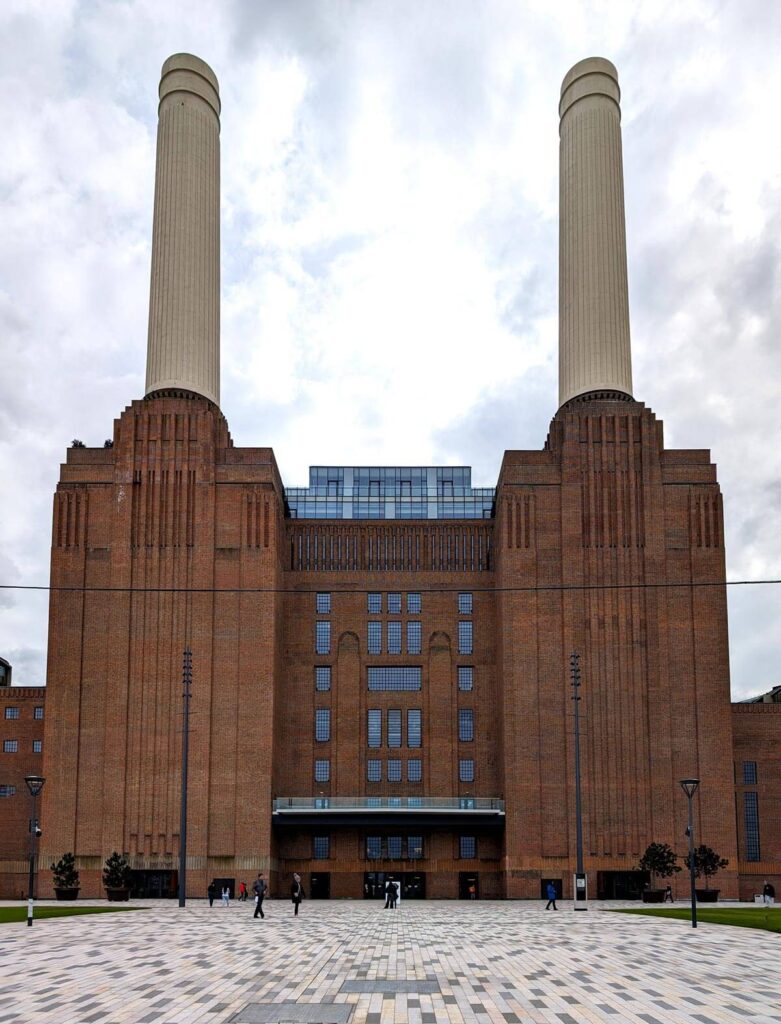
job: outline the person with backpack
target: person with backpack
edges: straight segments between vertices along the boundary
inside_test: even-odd
[[[253,884],[253,888],[255,903],[255,910],[252,918],[265,917],[263,910],[263,901],[268,889],[267,883],[264,878],[263,872],[259,872],[257,879]]]

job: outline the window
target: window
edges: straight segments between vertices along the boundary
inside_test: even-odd
[[[321,796],[315,798],[314,803],[315,809],[326,809],[330,807],[330,798]]]
[[[315,669],[315,677],[316,691],[323,692],[331,690],[331,666],[317,666]]]
[[[330,614],[331,610],[331,593],[316,593],[316,613],[319,615],[323,615]]]
[[[390,709],[387,713],[387,743],[389,747],[401,747],[402,743],[401,709]]]
[[[409,709],[407,712],[407,743],[408,747],[412,748],[421,747],[421,742],[422,727],[421,718],[422,714],[420,709]]]
[[[374,859],[380,859],[382,854],[382,844],[381,837],[377,836],[366,836],[366,858],[371,860]]]
[[[407,855],[409,859],[422,859],[423,855],[423,840],[422,836],[409,836],[407,839]]]
[[[462,615],[468,615],[472,614],[472,610],[473,602],[471,593],[459,593],[458,598],[458,612]]]
[[[18,752],[18,741],[14,740],[5,740],[3,743],[3,752]]]
[[[388,796],[387,799],[387,806],[390,808],[401,808],[401,797],[395,796]]]
[[[407,806],[410,808],[418,808],[422,807],[422,798],[418,796],[411,796],[407,798]]]
[[[474,782],[474,760],[470,759],[459,759],[459,780],[462,782]]]
[[[372,808],[377,808],[381,807],[381,797],[375,796],[368,796],[366,799],[367,803],[367,807]],[[381,764],[378,760],[377,765]]]
[[[744,792],[744,811],[746,854],[747,861],[760,861],[760,843],[758,813],[758,797],[756,792]]]
[[[473,668],[470,666],[458,666],[458,689],[461,691],[471,691],[473,688]]]
[[[407,782],[422,782],[422,764],[421,759],[417,758],[415,759],[409,759],[407,762]]]
[[[458,621],[458,654],[472,654],[473,650],[473,623],[470,621]]]
[[[313,836],[313,859],[330,859],[330,836]]]
[[[397,593],[389,593],[387,596],[387,608],[388,614],[401,614],[401,594]]]
[[[328,782],[330,779],[330,760],[326,759],[319,759],[315,761],[314,777],[316,782]]]
[[[12,720],[19,719],[20,715],[20,709],[17,707],[5,707],[5,720]]]
[[[367,625],[367,650],[369,654],[380,654],[382,650],[382,623],[378,621],[370,621]]]
[[[421,613],[421,595],[418,593],[409,593],[407,596],[407,613],[411,615],[417,615]]]
[[[743,761],[743,785],[757,785],[757,763],[752,761]]]
[[[387,763],[387,782],[402,782],[402,776],[401,759],[389,759]]]
[[[382,610],[382,595],[379,593],[368,593],[368,604],[367,606],[369,614],[379,614]]]
[[[42,740],[34,740],[32,748],[34,753],[42,753]]]
[[[330,654],[330,637],[331,623],[327,621],[316,621],[316,653],[321,654]]]
[[[368,667],[368,691],[421,691],[422,672],[420,667]]]
[[[382,712],[378,709],[369,709],[367,713],[367,724],[368,746],[371,748],[379,748],[382,744]]]
[[[389,859],[398,860],[402,859],[403,855],[403,838],[400,836],[387,836],[387,855]]]
[[[317,708],[315,714],[315,739],[319,742],[330,741],[330,709]]]
[[[459,808],[464,809],[475,809],[475,797],[459,797]]]
[[[44,706],[39,706],[34,708],[34,720],[42,720],[44,717]]]
[[[472,836],[459,836],[459,855],[461,859],[472,859],[476,858],[476,837]]]
[[[459,709],[458,714],[459,736],[459,740],[463,742],[473,741],[474,737],[474,725],[473,710],[469,709]]]
[[[407,621],[407,654],[421,654],[422,632],[421,621]]]
[[[402,646],[402,623],[399,621],[390,621],[387,625],[387,650],[388,654],[401,654]]]
[[[0,785],[0,798],[5,798],[14,796],[16,793],[16,787],[12,785]]]
[[[367,759],[367,782],[380,782],[382,779],[381,766],[382,762],[378,759]]]

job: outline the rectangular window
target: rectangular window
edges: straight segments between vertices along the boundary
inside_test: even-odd
[[[407,760],[407,782],[422,782],[422,761],[418,758]]]
[[[470,759],[459,759],[459,780],[462,782],[474,782],[474,760]]]
[[[401,860],[403,855],[403,838],[400,836],[387,836],[387,855],[389,859],[396,860]]]
[[[458,666],[458,689],[461,691],[471,691],[473,688],[473,668],[470,666]]]
[[[401,654],[402,648],[402,623],[399,621],[391,621],[387,623],[387,654]]]
[[[331,610],[331,593],[316,593],[316,614],[321,615],[330,614]]]
[[[380,614],[382,610],[382,595],[379,593],[370,593],[367,595],[368,599],[367,608],[369,614]]]
[[[44,717],[44,706],[39,706],[34,708],[34,720],[42,720]]]
[[[758,797],[756,792],[744,792],[744,814],[746,849],[746,861],[760,861],[760,842],[758,812]]]
[[[316,653],[321,654],[330,654],[331,625],[330,621],[316,621]]]
[[[42,753],[42,740],[34,740],[33,743],[33,749],[32,747],[34,753]]]
[[[420,667],[368,667],[368,691],[421,691],[422,672]]]
[[[389,593],[387,596],[387,608],[388,614],[401,614],[401,594],[397,593]]]
[[[315,809],[326,809],[330,807],[330,798],[321,796],[315,798],[314,803]]]
[[[423,840],[422,836],[407,836],[407,855],[410,860],[423,859]]]
[[[390,709],[387,713],[387,743],[389,747],[401,747],[402,743],[402,734],[401,713],[401,709]]]
[[[330,709],[317,708],[315,714],[315,739],[319,742],[325,742],[330,740]]]
[[[420,593],[407,593],[407,613],[411,615],[417,615],[421,613],[421,597]]]
[[[382,651],[382,623],[378,621],[369,621],[367,625],[367,650],[369,654],[380,654]]]
[[[382,841],[380,836],[366,836],[366,858],[370,860],[380,859],[382,854]]]
[[[330,760],[326,759],[319,759],[315,761],[314,777],[316,782],[328,782],[330,779]]]
[[[402,774],[401,759],[389,759],[387,762],[387,782],[402,782]]]
[[[5,720],[12,720],[19,719],[20,715],[20,709],[17,707],[5,707]]]
[[[470,621],[458,621],[458,654],[472,654],[473,650],[473,623]]]
[[[411,748],[416,748],[421,746],[422,738],[422,713],[420,709],[409,709],[407,713],[407,745]]]
[[[382,744],[382,712],[378,709],[369,709],[367,712],[367,719],[368,747],[373,748],[379,748]]]
[[[378,759],[367,759],[367,782],[378,782],[382,781],[381,764],[383,763]]]
[[[330,858],[330,836],[313,836],[313,859],[321,860]]]
[[[459,593],[458,598],[458,612],[462,615],[468,615],[472,614],[473,602],[471,593]]]
[[[459,855],[461,859],[474,859],[476,856],[476,837],[472,836],[459,836]]]
[[[743,761],[743,785],[757,785],[757,763],[753,761]]]
[[[14,796],[16,793],[16,787],[12,785],[0,785],[0,798],[5,798]]]
[[[3,743],[3,752],[18,752],[18,740],[5,740]]]
[[[331,687],[331,666],[317,666],[315,669],[315,675],[316,691],[323,692],[330,691]]]
[[[474,809],[475,805],[475,801],[474,797],[459,797],[459,808],[464,809]]]
[[[422,632],[422,626],[420,621],[407,621],[407,654],[421,654]]]
[[[458,714],[459,736],[459,740],[463,742],[469,742],[474,740],[474,721],[473,710],[469,709],[459,709]]]

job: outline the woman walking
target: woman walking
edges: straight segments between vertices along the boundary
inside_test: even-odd
[[[304,897],[304,891],[301,883],[301,879],[299,873],[293,873],[293,881],[291,885],[291,897],[294,908],[294,916],[298,916],[300,902]]]

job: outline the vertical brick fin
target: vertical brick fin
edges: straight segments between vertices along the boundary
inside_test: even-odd
[[[268,549],[270,541],[270,506],[268,501],[266,500],[263,505],[263,547]],[[259,543],[259,536],[258,539],[258,547]]]
[[[194,546],[195,524],[195,470],[187,469],[187,476],[186,518],[186,545],[190,547]]]

